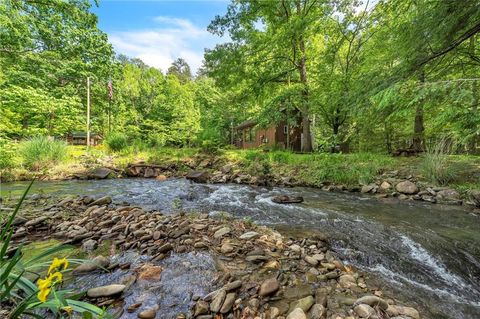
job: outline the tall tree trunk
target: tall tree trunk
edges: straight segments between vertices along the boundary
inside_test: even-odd
[[[471,131],[472,129],[472,136],[470,140],[469,147],[469,154],[476,154],[477,150],[478,134],[478,125],[475,120],[477,115],[478,109],[479,100],[478,83],[475,79],[472,82],[472,104],[471,109],[473,121]],[[470,37],[470,53],[473,57],[475,54],[475,36]]]
[[[412,148],[417,152],[422,152],[424,149],[424,115],[423,100],[420,100],[416,107],[414,125],[413,139],[413,143]],[[419,81],[422,86],[425,82],[425,75],[423,69],[420,74]]]
[[[308,82],[306,66],[305,45],[303,37],[300,37],[299,45],[302,56],[299,62],[298,68],[300,73],[300,78],[303,85],[304,86],[302,92],[303,100],[303,104],[301,109],[302,117],[303,141],[302,146],[303,144],[302,152],[311,152],[312,150],[311,130],[310,126],[309,111],[309,99]]]
[[[301,109],[302,121],[302,152],[310,152],[313,150],[312,145],[311,129],[310,125],[309,112],[309,98],[308,81],[306,65],[306,54],[305,41],[302,33],[298,38],[298,44],[300,52],[300,58],[297,64],[297,68],[300,74],[300,80],[303,85],[302,95],[303,99],[303,104]],[[302,2],[298,0],[295,1],[296,5],[297,13],[299,16],[303,14],[302,11]],[[307,5],[304,2],[303,5]]]

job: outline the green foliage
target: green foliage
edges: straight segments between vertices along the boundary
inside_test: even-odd
[[[0,138],[0,171],[7,170],[8,170],[14,167],[14,152],[16,148],[13,144],[13,143],[8,142],[6,139]]]
[[[449,140],[443,138],[427,146],[427,150],[423,156],[421,164],[421,170],[423,175],[431,182],[438,185],[445,185],[453,181],[457,173],[453,165],[449,161],[448,157],[451,147]]]
[[[21,143],[20,149],[23,159],[23,163],[29,168],[36,170],[48,167],[50,165],[54,165],[59,163],[65,159],[67,155],[67,145],[64,141],[54,140],[44,136],[38,136]]]
[[[203,140],[201,143],[200,147],[200,151],[207,154],[216,155],[220,153],[220,147],[219,143],[213,140]]]
[[[118,132],[113,132],[109,134],[105,140],[105,143],[110,150],[114,152],[119,152],[127,148],[128,146],[127,136],[125,134]]]
[[[360,183],[370,183],[382,172],[394,168],[395,161],[390,157],[384,155],[369,153],[339,154],[318,153],[314,154],[296,154],[284,151],[267,152],[250,150],[242,153],[241,160],[248,171],[257,174],[280,170],[286,174],[290,174],[307,185],[315,186],[319,186],[323,183],[330,183],[350,185],[357,185]]]

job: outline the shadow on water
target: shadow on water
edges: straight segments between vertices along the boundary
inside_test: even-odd
[[[225,211],[241,218],[248,217],[259,223],[275,226],[288,225],[310,229],[318,229],[332,237],[334,250],[345,260],[377,277],[379,284],[426,311],[432,319],[442,318],[469,319],[480,318],[480,218],[470,214],[460,207],[436,205],[416,202],[400,202],[396,200],[380,200],[343,193],[330,193],[308,188],[271,188],[236,185],[193,184],[183,179],[173,179],[162,182],[151,179],[124,179],[120,180],[43,182],[37,183],[32,193],[40,193],[60,195],[71,194],[100,196],[109,195],[117,202],[125,201],[149,209],[159,209],[166,213],[173,212],[177,209],[200,212]],[[299,195],[305,197],[305,202],[298,205],[282,205],[271,202],[270,197],[279,194]],[[1,196],[17,195],[24,190],[25,183],[2,184]]]
[[[191,252],[183,254],[173,254],[156,264],[163,268],[160,279],[137,279],[128,290],[125,296],[124,308],[137,303],[141,303],[139,312],[157,305],[159,306],[159,313],[162,318],[175,318],[180,313],[186,314],[190,312],[193,296],[204,296],[213,289],[212,283],[215,278],[216,270],[214,261],[208,254]],[[148,258],[129,251],[115,257],[113,262],[124,263],[131,263],[131,268],[127,270],[118,269],[110,273],[94,273],[78,277],[71,286],[83,290],[91,288],[93,282],[97,286],[128,282],[136,268],[140,266],[141,262],[147,262]],[[137,319],[137,312],[129,313],[125,310],[120,318],[125,319]],[[115,308],[111,312],[118,312]]]

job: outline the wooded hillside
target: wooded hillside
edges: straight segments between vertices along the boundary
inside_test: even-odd
[[[252,118],[265,126],[285,120],[296,126],[298,122],[284,110],[298,110],[302,118],[303,150],[393,152],[399,149],[423,150],[430,141],[443,138],[453,144],[456,152],[477,153],[480,129],[479,101],[480,53],[477,34],[480,30],[480,4],[476,1],[457,1],[401,0],[377,1],[333,0],[232,1],[225,16],[217,16],[210,24],[209,31],[220,36],[228,36],[228,42],[206,49],[204,66],[194,75],[184,59],[177,59],[165,74],[137,59],[115,54],[106,34],[100,30],[89,0],[62,1],[6,0],[0,4],[0,89],[1,103],[0,134],[2,139],[19,139],[36,135],[65,136],[68,132],[85,130],[86,77],[92,78],[92,130],[106,136],[112,132],[122,132],[132,143],[139,141],[153,145],[189,146],[206,144],[225,145],[231,142],[232,127]],[[111,97],[107,87],[110,80],[113,88]]]

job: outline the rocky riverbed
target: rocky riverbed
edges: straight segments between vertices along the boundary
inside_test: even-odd
[[[118,318],[285,318],[289,319],[306,318],[394,318],[398,319],[421,318],[417,310],[396,300],[394,296],[386,296],[381,289],[370,285],[364,274],[343,263],[330,248],[329,239],[320,232],[282,234],[270,228],[255,225],[247,221],[231,219],[227,214],[185,214],[165,215],[158,211],[148,211],[126,204],[113,204],[110,197],[69,197],[59,202],[49,202],[39,195],[28,202],[27,213],[16,219],[15,239],[16,243],[52,238],[81,247],[92,256],[91,262],[81,265],[73,271],[75,280],[91,302],[104,306],[110,305]],[[120,259],[118,255],[133,252],[143,257],[134,262]],[[110,247],[108,254],[98,255],[96,248],[107,243]],[[165,277],[175,289],[165,291]],[[172,300],[173,291],[181,291],[176,301]],[[186,276],[183,283],[175,282],[176,277]],[[148,292],[138,294],[140,289]]]

